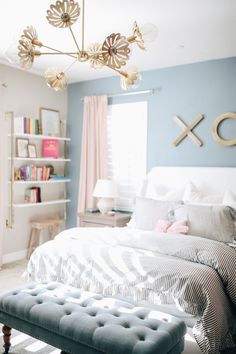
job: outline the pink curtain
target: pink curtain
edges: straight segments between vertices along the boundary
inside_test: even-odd
[[[92,208],[96,206],[95,201],[92,195],[97,179],[107,178],[107,96],[90,96],[88,97],[84,97],[84,106],[83,125],[82,134],[81,151],[80,174],[79,189],[78,208],[78,212],[84,212],[86,208]]]

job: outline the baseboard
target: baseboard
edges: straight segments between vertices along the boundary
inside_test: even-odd
[[[27,249],[23,250],[11,253],[6,254],[2,256],[2,263],[5,264],[10,263],[21,260],[26,258],[27,254]]]

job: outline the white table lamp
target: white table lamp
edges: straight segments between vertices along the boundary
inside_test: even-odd
[[[114,200],[118,195],[117,190],[117,186],[115,182],[111,180],[103,179],[98,179],[95,188],[93,192],[93,197],[95,197],[99,198],[97,204],[99,211],[103,214],[107,213],[107,212],[112,210],[114,206]]]

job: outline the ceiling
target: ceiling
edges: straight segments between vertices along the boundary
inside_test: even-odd
[[[136,65],[140,71],[208,60],[236,56],[236,0],[122,0],[118,1],[112,0],[85,0],[85,45],[95,42],[102,43],[107,35],[117,31],[123,35],[131,35],[132,25],[135,19],[139,25],[150,22],[158,26],[158,36],[155,42],[149,43],[146,51],[140,50],[137,46],[133,46],[132,55],[127,65]],[[0,62],[7,64],[5,53],[11,43],[17,44],[17,40],[23,29],[32,24],[37,30],[39,39],[46,45],[62,50],[74,50],[74,42],[68,29],[55,28],[46,21],[46,11],[53,2],[57,1],[47,0],[34,1],[30,0],[16,0],[8,1],[1,1],[0,42]],[[90,68],[89,63],[75,63],[68,74],[70,83],[115,75],[114,71],[104,68],[95,70]],[[36,59],[31,72],[42,75],[48,67],[53,67],[63,69],[67,67],[73,59],[63,56],[45,56]],[[72,27],[78,41],[80,37],[80,25],[78,20]]]

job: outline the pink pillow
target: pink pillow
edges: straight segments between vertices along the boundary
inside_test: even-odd
[[[158,220],[157,225],[156,223],[155,231],[159,232],[170,233],[178,233],[187,234],[187,233],[189,229],[187,225],[187,220],[179,220],[171,224],[168,220],[164,220],[160,219],[162,220]]]
[[[161,219],[159,220],[158,221],[155,227],[155,231],[160,232],[164,232],[166,233],[168,228],[172,225],[171,224],[168,220]]]

